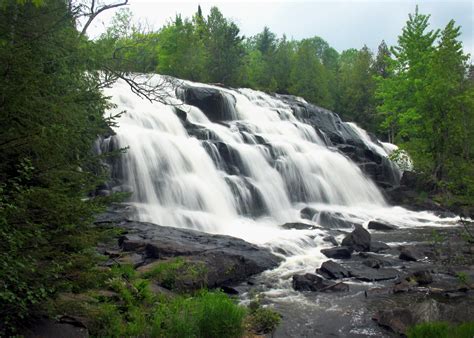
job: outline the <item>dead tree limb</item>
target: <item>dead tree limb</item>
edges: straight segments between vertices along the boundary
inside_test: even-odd
[[[85,35],[86,32],[88,28],[95,18],[101,13],[107,10],[108,10],[124,6],[128,4],[128,0],[125,0],[121,2],[105,5],[96,7],[96,4],[97,5],[95,0],[91,0],[91,5],[90,5],[88,13],[86,13],[82,14],[87,17],[87,20],[83,27],[82,32],[81,30],[81,35]]]

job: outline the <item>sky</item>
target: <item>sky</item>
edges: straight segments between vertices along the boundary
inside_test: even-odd
[[[277,1],[265,0],[246,0],[242,1],[228,0],[214,1],[164,0],[129,0],[129,8],[133,13],[135,21],[145,22],[154,29],[158,29],[177,14],[190,18],[196,11],[200,3],[204,16],[208,14],[212,6],[217,6],[225,17],[232,19],[239,27],[243,35],[250,36],[257,34],[266,26],[279,36],[286,34],[288,38],[300,39],[319,36],[326,40],[331,46],[340,52],[346,49],[353,48],[359,49],[366,45],[375,52],[382,39],[389,45],[395,45],[409,14],[414,12],[417,3],[422,14],[431,14],[430,23],[432,29],[442,28],[453,18],[461,28],[462,34],[460,38],[463,43],[465,52],[470,53],[473,61],[474,49],[473,18],[474,1],[398,0],[347,0],[343,1],[313,0],[281,0]],[[113,12],[104,12],[97,19],[89,31],[90,37],[98,36],[113,16]]]

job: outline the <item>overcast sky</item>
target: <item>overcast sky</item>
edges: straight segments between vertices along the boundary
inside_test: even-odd
[[[317,35],[324,39],[339,52],[349,48],[360,48],[365,44],[374,51],[383,38],[390,45],[394,45],[410,13],[414,12],[417,2],[421,13],[431,14],[431,28],[442,28],[453,18],[462,29],[461,39],[464,44],[464,50],[472,55],[474,51],[473,36],[473,1],[397,0],[364,0],[328,1],[312,0],[300,1],[290,0],[270,1],[266,0],[240,1],[225,0],[217,1],[200,1],[176,0],[172,1],[130,0],[129,8],[133,13],[136,20],[145,21],[156,30],[178,13],[185,17],[191,17],[196,11],[199,3],[206,16],[212,6],[217,6],[225,16],[238,24],[243,35],[250,36],[262,31],[263,27],[267,26],[279,36],[286,34],[289,38],[301,39]],[[91,28],[89,34],[96,37],[109,21],[113,13],[104,13],[96,19],[95,26]]]

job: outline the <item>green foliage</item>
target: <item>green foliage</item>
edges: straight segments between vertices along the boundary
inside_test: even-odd
[[[468,56],[463,52],[461,43],[458,39],[461,30],[452,21],[441,31],[429,31],[429,15],[420,14],[417,10],[409,19],[398,41],[398,45],[392,49],[394,60],[387,60],[385,75],[379,71],[377,93],[380,113],[384,120],[382,126],[412,157],[416,170],[425,176],[425,180],[433,183],[435,190],[448,196],[453,195],[470,197],[474,196],[473,176],[474,172],[472,130],[474,119],[473,85],[467,76],[467,64]]]
[[[419,324],[409,329],[407,334],[408,338],[448,338],[452,337],[461,338],[471,338],[474,334],[474,322],[469,322],[457,325],[452,325],[448,323],[444,322],[433,322],[431,323],[425,323]]]
[[[378,129],[375,125],[375,104],[374,99],[375,83],[373,78],[372,65],[372,54],[366,46],[359,51],[353,50],[345,51],[341,56],[340,68],[338,75],[338,98],[337,111],[346,119],[354,121],[361,125],[364,129],[373,130]]]
[[[246,322],[248,327],[248,330],[257,334],[266,334],[274,331],[279,324],[281,320],[281,316],[276,312],[268,308],[259,307],[250,312]]]
[[[19,6],[14,0],[4,2],[0,9],[0,122],[0,239],[0,335],[13,332],[19,323],[40,308],[43,301],[60,290],[76,290],[101,281],[90,277],[95,273],[98,256],[91,248],[101,236],[102,230],[90,226],[94,214],[110,201],[99,198],[88,198],[87,194],[103,181],[105,170],[100,164],[100,159],[91,152],[97,135],[110,132],[108,123],[102,116],[108,104],[98,88],[99,78],[89,68],[87,43],[78,33],[65,2],[56,0],[44,1],[40,7],[28,1]]]
[[[168,261],[160,262],[151,270],[143,274],[145,278],[151,278],[157,281],[162,286],[171,290],[186,291],[198,290],[206,286],[207,282],[207,268],[203,263],[199,262],[186,261],[184,258],[179,257]]]
[[[279,324],[281,320],[281,315],[269,308],[265,308],[261,306],[262,298],[262,294],[255,294],[257,295],[252,295],[252,299],[248,307],[249,311],[248,315],[246,319],[246,324],[247,331],[257,334],[267,334],[273,332]]]
[[[244,307],[237,305],[236,301],[221,292],[213,292],[202,290],[190,296],[184,295],[177,295],[169,296],[151,291],[150,284],[157,282],[152,279],[143,279],[128,265],[116,265],[107,274],[110,278],[101,285],[99,290],[92,290],[83,294],[62,296],[56,300],[53,307],[52,314],[79,316],[87,322],[92,336],[122,337],[127,336],[180,337],[241,337],[244,332],[244,320],[247,312]],[[181,273],[175,269],[176,274]]]
[[[291,82],[289,92],[293,94],[300,95],[312,102],[313,102],[329,108],[332,104],[332,100],[329,93],[326,71],[316,53],[315,47],[311,40],[303,40],[298,46],[296,53],[293,59],[292,67],[290,76]]]
[[[246,312],[245,308],[238,305],[224,293],[204,291],[191,298],[184,298],[180,297],[172,299],[169,303],[162,304],[154,311],[152,336],[191,337],[238,337],[242,336],[244,331],[243,322]]]

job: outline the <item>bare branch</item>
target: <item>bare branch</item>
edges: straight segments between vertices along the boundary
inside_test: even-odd
[[[101,13],[107,10],[124,6],[128,4],[128,0],[124,0],[124,1],[113,4],[108,5],[104,5],[96,9],[95,6],[96,5],[95,0],[91,0],[91,5],[89,8],[89,13],[85,14],[88,18],[81,32],[81,35],[85,35],[86,32],[88,28],[95,18]]]

